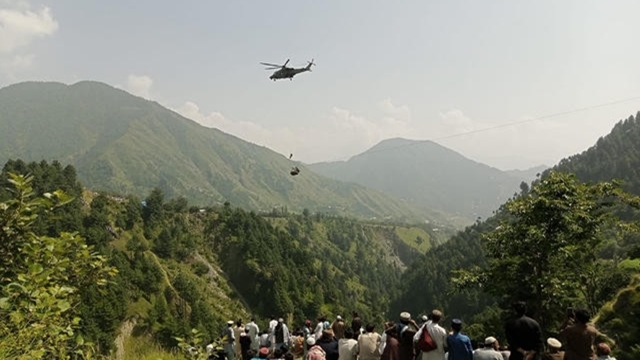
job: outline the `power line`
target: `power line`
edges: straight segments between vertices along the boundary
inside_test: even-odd
[[[406,144],[399,145],[392,147],[375,150],[365,151],[368,153],[373,153],[381,151],[385,151],[403,147],[410,146],[426,142],[427,141],[437,141],[472,134],[489,131],[495,129],[508,127],[530,122],[561,116],[585,111],[631,101],[640,100],[640,96],[636,96],[630,98],[622,99],[585,107],[562,112],[555,113],[524,120],[514,121],[489,127],[457,133],[440,137],[418,141]]]

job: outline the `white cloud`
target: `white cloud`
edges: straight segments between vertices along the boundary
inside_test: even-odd
[[[151,99],[150,91],[153,84],[153,80],[148,76],[141,76],[132,74],[127,77],[127,84],[125,90],[133,94],[146,99]]]
[[[8,0],[0,1],[0,74],[5,76],[10,81],[16,81],[19,76],[18,74],[30,68],[34,63],[35,55],[28,52],[29,45],[37,39],[51,36],[58,30],[59,26],[58,22],[54,19],[50,8],[44,6],[34,9],[29,2],[25,1]]]
[[[410,108],[405,105],[396,105],[388,99],[377,104],[378,116],[367,117],[340,107],[334,107],[329,111],[321,125],[314,126],[309,123],[294,127],[283,127],[271,129],[254,122],[233,120],[218,112],[203,113],[198,105],[188,101],[175,111],[208,127],[213,127],[251,142],[268,147],[284,155],[294,152],[295,159],[309,163],[345,159],[364,151],[385,139],[397,137],[422,140],[433,140],[470,158],[502,169],[523,168],[542,164],[551,165],[560,158],[574,153],[566,141],[572,130],[568,123],[536,120],[512,126],[507,126],[489,130],[485,129],[506,124],[493,121],[484,121],[472,119],[459,109],[449,109],[441,112],[431,121],[418,121],[414,119]],[[533,119],[524,117],[520,120]]]
[[[380,141],[390,137],[401,136],[406,137],[411,135],[412,130],[409,126],[410,116],[409,108],[405,106],[395,106],[388,99],[379,104],[383,114],[375,120],[368,119],[343,108],[335,107],[328,113],[322,126],[316,127],[305,125],[294,127],[282,127],[275,129],[269,129],[254,122],[233,120],[218,112],[203,113],[198,105],[193,102],[186,102],[174,111],[207,127],[213,127],[251,142],[268,147],[284,155],[294,153],[294,159],[306,162],[315,162],[330,159],[341,159],[361,152],[374,145]]]
[[[53,35],[59,28],[58,22],[54,19],[50,8],[43,6],[37,9],[33,9],[31,5],[25,1],[4,1],[0,3],[0,45],[0,53],[8,54],[28,45],[36,39]]]

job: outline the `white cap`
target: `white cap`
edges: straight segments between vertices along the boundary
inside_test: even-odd
[[[561,342],[558,339],[554,338],[548,338],[547,340],[547,344],[551,347],[558,349],[560,349],[562,346]]]
[[[315,342],[315,337],[313,336],[309,336],[306,341],[306,342],[308,346],[312,346],[315,345],[316,341]]]
[[[484,342],[485,345],[489,345],[493,344],[498,340],[494,337],[490,336],[491,337],[487,337]]]

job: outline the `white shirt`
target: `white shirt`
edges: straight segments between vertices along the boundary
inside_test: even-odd
[[[358,353],[358,343],[356,340],[343,338],[338,341],[339,356],[339,360],[356,360]]]
[[[319,322],[316,327],[314,331],[315,337],[315,339],[320,339],[322,336],[323,331],[324,327],[323,322]]]
[[[435,350],[427,352],[422,352],[422,360],[441,360],[444,358],[445,354],[444,348],[446,340],[447,334],[446,330],[438,324],[434,324],[430,319],[428,322],[423,325],[420,329],[414,336],[414,342],[418,342],[422,335],[422,332],[426,327],[437,346]]]

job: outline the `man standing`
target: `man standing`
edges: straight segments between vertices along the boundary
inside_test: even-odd
[[[598,330],[590,323],[590,314],[585,309],[575,310],[575,323],[569,327],[569,319],[566,320],[560,333],[559,337],[564,340],[565,348],[565,354],[564,359],[569,360],[596,360],[596,355],[594,349],[595,342],[598,335]]]
[[[475,360],[503,360],[502,354],[498,351],[499,347],[499,344],[496,338],[490,336],[485,339],[484,343],[484,347],[475,351],[473,358]]]
[[[256,355],[259,348],[259,328],[257,324],[255,323],[255,319],[256,318],[252,317],[250,323],[247,324],[245,328],[248,329],[248,336],[250,337],[251,341],[251,346],[250,348],[256,352]]]
[[[282,349],[283,345],[289,347],[290,338],[290,334],[288,328],[284,322],[283,318],[279,318],[277,323],[274,329],[275,350]]]
[[[357,341],[358,345],[359,359],[362,360],[380,360],[381,351],[380,350],[381,336],[375,330],[375,325],[371,323],[366,325],[366,332],[358,337]],[[353,331],[355,338],[356,333]]]
[[[269,340],[272,347],[275,343],[274,332],[275,328],[278,323],[278,322],[273,314],[269,323],[269,331],[268,329],[269,336]]]
[[[543,346],[542,332],[539,323],[526,315],[527,306],[525,302],[520,301],[513,304],[513,309],[515,313],[515,317],[509,320],[505,326],[505,332],[511,351],[510,360],[523,360],[527,355],[529,360],[539,360],[541,357]]]
[[[461,334],[462,325],[462,321],[459,319],[453,319],[451,326],[453,333],[449,335],[446,340],[447,345],[448,349],[448,360],[473,360],[473,348],[470,340],[468,336]]]
[[[242,320],[238,319],[233,329],[234,333],[234,338],[236,341],[235,355],[240,355],[242,354],[242,350],[241,346],[240,339],[241,334],[245,332],[244,330],[244,326],[242,324]]]
[[[343,318],[339,315],[338,315],[335,321],[331,324],[331,328],[334,334],[334,337],[339,340],[343,338],[344,336],[345,330],[345,326]]]
[[[344,331],[344,337],[338,340],[339,360],[357,360],[358,354],[358,342],[353,339],[353,330],[348,326]]]
[[[227,360],[235,360],[235,347],[236,349],[234,329],[233,328],[234,322],[230,320],[227,324],[228,325],[224,333],[226,340],[224,344],[224,349],[226,356]]]
[[[439,325],[439,322],[442,318],[442,313],[435,308],[420,329],[414,336],[414,341],[416,344],[423,335],[423,331],[428,331],[436,345],[436,349],[422,353],[421,360],[443,360],[445,352],[444,349],[446,341],[447,333],[445,329]]]

